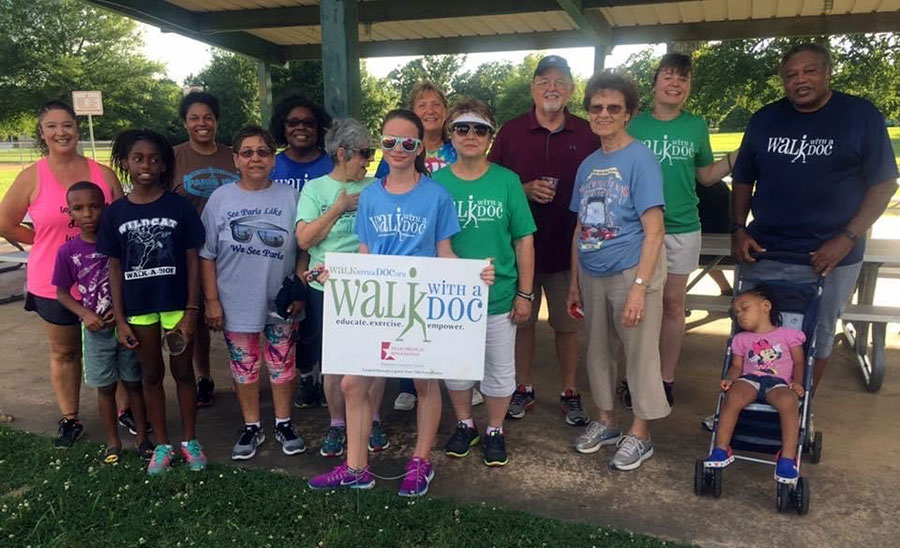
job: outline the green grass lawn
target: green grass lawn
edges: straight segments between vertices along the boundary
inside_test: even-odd
[[[205,472],[191,473],[182,465],[161,477],[148,478],[143,464],[132,451],[115,466],[99,463],[100,446],[83,442],[66,451],[53,449],[49,438],[0,427],[0,546],[7,548],[26,546],[78,547],[83,546],[223,546],[398,547],[490,546],[653,547],[673,544],[651,538],[587,525],[550,519],[487,505],[465,505],[429,497],[416,500],[399,498],[393,491],[378,487],[368,491],[311,491],[303,480],[283,473],[213,464]]]

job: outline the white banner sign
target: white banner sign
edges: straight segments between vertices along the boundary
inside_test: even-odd
[[[446,259],[359,254],[327,253],[325,262],[330,274],[325,285],[322,372],[328,374],[346,374],[380,377],[480,380],[483,376],[488,290],[479,275],[488,262],[484,260]]]
[[[73,105],[76,115],[103,115],[102,95],[101,91],[72,91]]]

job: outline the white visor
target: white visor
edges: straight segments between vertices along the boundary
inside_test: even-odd
[[[462,123],[469,123],[485,125],[493,130],[494,128],[493,124],[487,120],[475,113],[471,112],[465,112],[457,117],[451,121],[450,125]]]

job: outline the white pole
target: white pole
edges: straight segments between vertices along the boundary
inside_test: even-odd
[[[91,143],[92,155],[93,158],[96,162],[96,152],[94,139],[94,135],[92,121],[92,115],[88,114],[89,127],[89,131]]]

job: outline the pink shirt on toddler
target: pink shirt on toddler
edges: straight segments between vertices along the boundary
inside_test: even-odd
[[[779,377],[789,384],[793,381],[793,362],[790,349],[803,344],[806,339],[805,334],[799,330],[782,327],[778,327],[774,331],[762,334],[746,331],[736,334],[732,341],[732,351],[734,356],[741,356],[743,360],[742,375],[766,375]]]

